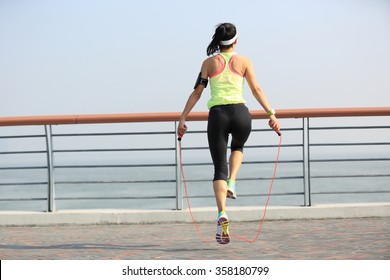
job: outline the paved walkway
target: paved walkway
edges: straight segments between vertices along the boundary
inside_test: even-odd
[[[193,224],[116,225],[78,226],[26,227],[0,227],[0,259],[4,260],[11,259],[23,260],[42,259],[71,259],[75,260],[88,259],[161,259],[165,260],[174,259],[265,259],[269,260],[296,259],[304,260],[319,259],[380,259],[390,260],[390,218],[370,218],[364,219],[293,220],[289,221],[266,221],[259,239],[256,243],[248,243],[234,238],[229,245],[220,245],[215,242],[206,244],[201,241]],[[231,223],[231,224],[231,233],[252,238],[256,235],[258,223]],[[215,226],[211,224],[201,224],[200,228],[204,236],[213,239]]]

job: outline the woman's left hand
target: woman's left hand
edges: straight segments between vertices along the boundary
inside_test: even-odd
[[[276,133],[280,134],[280,124],[277,118],[275,118],[277,117],[273,115],[271,116],[270,117],[269,124],[270,128],[272,128]]]

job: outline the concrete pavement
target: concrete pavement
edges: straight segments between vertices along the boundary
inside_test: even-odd
[[[211,243],[202,242],[193,224],[184,223],[98,225],[62,225],[40,226],[8,226],[0,227],[0,260],[29,260],[38,259],[71,260],[146,259],[152,260],[191,259],[246,259],[289,260],[293,259],[302,260],[347,259],[357,260],[364,259],[390,260],[390,220],[387,216],[373,218],[321,219],[314,220],[308,219],[283,221],[279,220],[271,221],[266,219],[259,240],[255,243],[248,243],[235,238],[227,245],[220,245],[213,240],[216,227],[214,223],[200,223],[200,229],[205,238],[212,239]],[[259,222],[241,222],[231,219],[230,230],[232,234],[253,238],[256,234]]]

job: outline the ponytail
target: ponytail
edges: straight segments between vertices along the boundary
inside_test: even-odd
[[[233,43],[229,45],[221,45],[221,41],[229,40],[235,37],[237,33],[236,28],[233,24],[229,23],[222,23],[217,26],[214,34],[210,43],[207,48],[207,55],[209,56],[215,53],[215,52],[230,48],[233,44]]]

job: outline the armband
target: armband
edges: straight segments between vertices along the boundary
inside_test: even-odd
[[[195,90],[198,85],[202,85],[206,88],[208,83],[208,79],[205,79],[201,77],[201,71],[198,76],[194,87]]]

